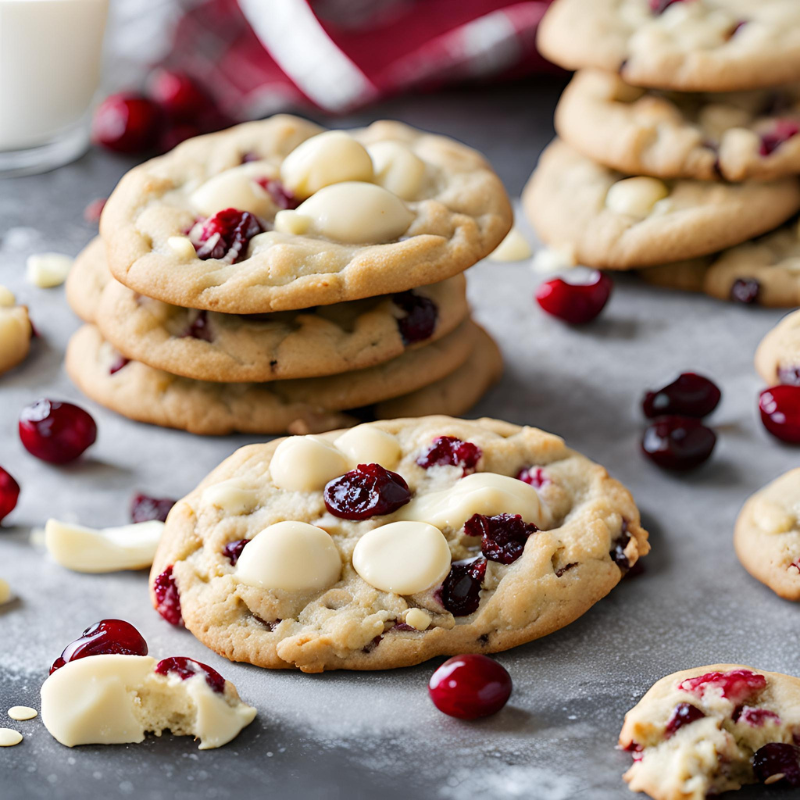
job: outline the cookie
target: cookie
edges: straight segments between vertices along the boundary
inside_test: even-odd
[[[619,74],[632,85],[684,91],[736,91],[768,87],[800,80],[800,6],[793,0],[694,0],[557,0],[550,8],[539,26],[537,45],[546,58],[567,69],[594,67]]]
[[[12,292],[4,286],[0,286],[0,375],[14,368],[24,361],[29,352],[33,329],[28,314],[27,307],[18,305]]]
[[[770,330],[760,343],[755,354],[755,368],[762,380],[769,386],[780,384],[800,385],[800,311],[795,311],[784,317],[777,326]]]
[[[772,180],[800,172],[800,84],[779,89],[720,94],[708,93],[667,93],[631,87],[616,74],[594,70],[583,70],[576,74],[562,96],[556,111],[556,128],[561,138],[588,158],[625,173],[671,179],[680,178],[706,180]]]
[[[635,707],[626,714],[619,740],[620,748],[633,753],[634,763],[624,777],[631,790],[646,793],[655,800],[700,800],[759,781],[780,783],[779,773],[763,769],[772,742],[790,746],[794,741],[793,734],[800,725],[800,678],[733,664],[719,664],[676,672],[656,682]]]
[[[707,255],[750,239],[778,226],[800,209],[800,180],[792,177],[769,183],[753,182],[735,184],[677,180],[666,183],[653,177],[629,177],[589,160],[561,140],[555,140],[544,152],[523,193],[523,208],[543,240],[553,248],[571,252],[576,263],[598,268],[621,269],[650,266]]]
[[[101,237],[95,237],[76,258],[66,281],[65,290],[67,301],[74,312],[83,322],[94,324],[104,289],[112,279],[105,260],[105,247]]]
[[[800,507],[800,468],[796,468],[776,479],[749,498],[740,512],[735,528],[734,544],[738,558],[748,572],[783,598],[800,602],[800,524],[797,511]]]
[[[468,361],[481,339],[487,335],[474,323],[467,321],[447,337],[426,347],[410,351],[396,359],[373,368],[322,378],[312,378],[268,383],[236,383],[228,384],[197,381],[173,375],[121,357],[93,325],[84,326],[73,337],[67,349],[66,368],[74,383],[91,399],[133,420],[209,435],[222,435],[234,432],[268,434],[299,430],[314,432],[352,424],[356,421],[353,411],[412,393],[448,376]],[[478,384],[485,384],[486,378],[478,375]]]
[[[468,421],[436,416],[376,422],[318,437],[299,437],[241,448],[171,511],[151,572],[152,599],[158,611],[173,623],[182,623],[206,645],[230,659],[269,668],[298,668],[308,673],[336,669],[384,669],[411,665],[439,655],[498,652],[553,632],[576,619],[610,591],[649,546],[631,494],[598,465],[565,446],[559,436],[490,419]]]
[[[398,122],[379,122],[351,134],[328,132],[300,118],[282,115],[186,141],[171,152],[135,168],[124,177],[104,207],[100,231],[106,244],[111,272],[120,282],[141,294],[184,307],[244,314],[298,309],[399,292],[438,282],[459,273],[493,251],[510,230],[513,218],[510,202],[500,181],[480,154],[453,140],[420,132]]]
[[[639,270],[638,274],[648,283],[664,288],[703,293],[706,273],[711,259],[705,258],[699,258],[671,264],[660,265]]]

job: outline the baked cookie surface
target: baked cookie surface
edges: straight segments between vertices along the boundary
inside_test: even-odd
[[[493,251],[512,227],[511,205],[500,181],[479,153],[450,139],[423,133],[397,122],[379,122],[350,134],[324,130],[300,118],[281,115],[184,142],[170,153],[131,170],[122,180],[104,208],[100,231],[107,246],[110,270],[116,279],[137,292],[178,306],[245,314],[297,309],[398,292],[438,282],[459,273]]]
[[[333,669],[385,669],[415,664],[434,656],[470,652],[498,652],[545,635],[570,623],[607,594],[649,546],[630,493],[601,467],[566,447],[560,437],[494,420],[463,421],[442,416],[381,421],[316,437],[298,437],[243,448],[221,465],[171,512],[150,576],[154,606],[175,623],[180,620],[165,603],[165,586],[179,599],[183,622],[203,643],[230,659],[269,668],[298,668],[309,673]]]
[[[628,174],[705,180],[771,180],[800,172],[800,86],[794,85],[772,90],[718,94],[690,94],[647,91],[626,84],[618,75],[597,70],[585,70],[576,74],[562,96],[556,112],[556,126],[560,137],[589,158]]]
[[[709,258],[698,258],[672,264],[659,265],[640,270],[637,272],[647,283],[664,288],[700,293],[704,291],[705,276],[710,262]]]
[[[650,266],[707,255],[750,239],[778,226],[800,209],[800,180],[792,177],[769,183],[753,182],[734,184],[679,180],[666,182],[650,177],[629,177],[592,161],[557,139],[544,152],[522,195],[523,209],[541,237],[550,246],[572,254],[574,262],[597,268],[622,269]]]
[[[620,748],[633,752],[634,764],[624,776],[631,790],[646,793],[655,800],[699,800],[764,779],[763,772],[757,777],[753,764],[754,757],[762,747],[771,743],[792,744],[800,727],[800,679],[736,664],[719,664],[680,671],[659,680],[626,716],[619,740]],[[776,783],[782,780],[773,774]]]
[[[800,600],[800,495],[800,468],[795,468],[776,479],[750,497],[742,508],[735,526],[734,544],[738,558],[748,572],[783,598],[796,601]]]
[[[755,355],[755,368],[759,375],[769,387],[778,384],[800,385],[800,311],[795,311],[784,317],[760,342]]]
[[[539,28],[537,44],[547,58],[568,70],[593,67],[620,74],[629,84],[685,91],[735,91],[773,86],[800,80],[800,6],[793,0],[644,0],[558,0],[549,9]]]

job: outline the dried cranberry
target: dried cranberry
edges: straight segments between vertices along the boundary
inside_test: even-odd
[[[535,294],[535,298],[542,309],[548,313],[570,324],[579,325],[590,322],[599,315],[610,298],[613,288],[613,282],[610,277],[598,271],[593,271],[591,281],[587,283],[569,283],[559,278],[553,279],[542,283]]]
[[[687,372],[682,374],[673,382],[656,391],[648,391],[645,396],[642,405],[645,416],[649,418],[672,414],[701,418],[711,413],[717,406],[721,398],[721,390],[709,379],[694,372]]]
[[[92,138],[94,142],[112,151],[129,154],[140,154],[153,148],[160,131],[162,119],[158,105],[151,100],[135,93],[110,94],[96,109],[92,123]]]
[[[133,523],[139,523],[155,520],[165,522],[168,514],[177,501],[170,498],[155,498],[138,492],[132,499],[131,504],[130,515]]]
[[[780,367],[777,372],[778,382],[781,384],[800,386],[800,367]]]
[[[213,259],[224,260],[230,263],[235,263],[245,257],[249,240],[263,231],[262,225],[252,213],[229,208],[218,212],[203,222],[198,223],[190,232],[199,260]]]
[[[150,98],[158,104],[171,119],[187,122],[195,122],[211,102],[205,94],[189,76],[183,73],[161,68],[154,71],[150,76],[147,83],[147,91]]]
[[[756,279],[748,278],[741,278],[734,281],[730,291],[730,299],[735,302],[748,305],[756,304],[758,300],[760,292],[760,284]]]
[[[12,476],[4,469],[0,466],[0,522],[16,507],[20,493],[20,486]]]
[[[621,571],[626,572],[630,569],[630,563],[625,551],[631,539],[628,529],[627,522],[623,521],[622,528],[620,534],[612,543],[612,548],[609,554],[611,558]]]
[[[500,711],[506,704],[512,692],[512,680],[506,669],[492,659],[480,654],[466,654],[450,658],[435,671],[429,682],[429,694],[436,708],[447,715],[466,720],[478,719],[492,715]]]
[[[682,2],[687,0],[650,0],[650,7],[654,14],[661,14],[665,12],[668,7],[677,2]]]
[[[441,603],[453,616],[468,616],[478,609],[480,602],[480,592],[487,566],[487,562],[485,558],[480,557],[474,560],[456,562],[451,565],[451,569],[443,584],[441,591]]]
[[[224,556],[228,558],[232,566],[235,566],[245,547],[249,543],[250,539],[242,539],[226,544],[223,548],[222,552]]]
[[[785,442],[793,444],[800,444],[800,386],[788,385],[780,385],[762,391],[759,400],[759,408],[762,422],[765,428],[775,437]]]
[[[207,311],[201,310],[183,334],[181,338],[192,338],[208,342],[213,342],[213,334],[208,319]]]
[[[324,503],[329,512],[335,516],[346,519],[363,520],[379,515],[391,514],[410,501],[411,493],[406,482],[401,475],[387,470],[378,464],[359,464],[356,469],[330,481],[324,488]]]
[[[520,515],[503,514],[492,516],[475,514],[465,523],[464,530],[465,535],[475,537],[481,537],[481,549],[483,554],[487,559],[504,564],[510,564],[514,562],[522,555],[528,538],[539,530],[535,524],[524,522]]]
[[[119,355],[112,364],[109,369],[109,374],[113,375],[121,370],[130,363],[130,359],[127,358],[121,355]]]
[[[294,209],[298,207],[299,201],[292,192],[285,187],[282,182],[276,179],[264,178],[259,178],[255,181],[266,190],[272,199],[274,203],[281,210]],[[250,160],[259,160],[257,157]]]
[[[51,674],[69,662],[89,656],[112,654],[146,656],[148,652],[148,647],[144,639],[135,627],[126,621],[115,619],[105,619],[87,628],[80,637],[68,645],[53,664],[50,670]]]
[[[740,669],[723,673],[713,672],[697,677],[686,679],[679,684],[679,689],[702,697],[708,689],[719,689],[723,697],[735,703],[740,703],[750,698],[765,688],[767,683],[763,675],[747,670]]]
[[[189,679],[199,674],[203,676],[211,689],[220,694],[224,693],[225,685],[225,679],[211,667],[187,657],[171,657],[159,661],[154,669],[154,673],[162,675],[176,674],[183,680]]]
[[[766,724],[782,724],[779,715],[767,709],[745,706],[741,706],[736,708],[732,716],[733,722],[738,722],[745,723],[753,727],[762,727]]]
[[[694,468],[705,462],[711,455],[716,443],[716,434],[696,418],[680,416],[668,416],[657,419],[645,429],[641,445],[644,454],[660,467],[675,471],[686,471]]]
[[[674,709],[666,725],[665,734],[665,738],[670,738],[681,728],[693,722],[705,717],[705,713],[695,706],[688,703],[680,703]]]
[[[527,467],[522,469],[517,473],[516,478],[536,488],[541,488],[551,482],[544,469],[537,467]]]
[[[762,783],[782,783],[783,786],[800,787],[800,747],[794,744],[774,742],[766,744],[756,751],[753,757],[753,767],[756,778]]]
[[[92,417],[80,407],[70,403],[41,399],[23,409],[19,422],[19,435],[23,445],[31,454],[42,460],[55,464],[63,464],[75,460],[97,440],[97,427]]]
[[[161,616],[172,625],[183,626],[179,591],[173,573],[173,565],[171,565],[155,578],[153,587],[156,600],[156,609]]]
[[[425,469],[429,469],[435,466],[461,466],[465,475],[473,472],[482,455],[482,450],[476,445],[470,442],[465,442],[453,436],[441,436],[434,439],[430,447],[417,458],[416,464]]]
[[[773,128],[770,132],[761,135],[760,154],[763,157],[770,156],[779,146],[800,133],[800,125],[796,120],[780,119],[775,121]]]
[[[83,214],[84,220],[89,223],[97,223],[101,216],[103,210],[107,201],[107,198],[99,198],[90,202],[85,208]]]
[[[417,294],[411,290],[392,296],[392,302],[404,312],[405,316],[397,320],[398,327],[403,341],[406,345],[425,340],[431,337],[435,330],[438,318],[438,309],[436,305],[430,298]]]

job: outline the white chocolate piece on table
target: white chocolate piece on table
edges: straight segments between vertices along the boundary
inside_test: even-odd
[[[16,745],[23,741],[23,736],[18,732],[12,729],[6,728],[0,728],[0,747],[8,747]]]
[[[164,523],[156,520],[107,529],[94,529],[50,519],[45,526],[45,544],[49,553],[59,564],[73,571],[88,573],[100,573],[142,569],[151,566],[164,528]]]
[[[375,182],[404,200],[416,200],[424,181],[426,169],[425,162],[421,159],[407,146],[399,142],[387,140],[370,144],[367,149],[372,160],[375,174]]]
[[[528,242],[517,227],[513,227],[497,248],[488,256],[488,260],[498,262],[511,262],[524,260],[532,256],[532,250]]]
[[[347,472],[349,467],[345,456],[335,445],[319,436],[309,435],[290,437],[281,442],[276,449],[270,462],[270,475],[277,487],[290,491],[320,491],[330,480]]]
[[[253,537],[239,558],[236,567],[236,575],[242,583],[269,590],[282,590],[295,592],[324,590],[340,580],[342,565],[340,555],[330,535],[320,528],[298,521],[283,521],[270,526]]]
[[[657,203],[667,197],[670,192],[666,184],[658,179],[650,177],[639,176],[623,179],[613,184],[608,191],[605,202],[607,208],[617,213],[643,219],[651,213]]]
[[[58,286],[64,283],[72,267],[74,259],[63,254],[49,252],[29,256],[27,260],[27,275],[29,282],[40,288],[50,288]]]
[[[377,463],[390,470],[397,465],[402,455],[402,450],[397,437],[370,424],[366,423],[350,429],[336,439],[335,445],[348,459],[350,468],[354,468],[361,464]]]
[[[14,706],[8,710],[8,716],[16,721],[24,721],[32,719],[39,715],[35,709],[25,706]]]
[[[21,363],[29,353],[32,334],[32,328],[26,306],[17,306],[13,294],[4,287],[0,287],[0,332],[0,375]]]
[[[255,179],[260,178],[274,178],[277,174],[272,167],[264,162],[255,162],[228,169],[214,176],[198,187],[190,196],[190,204],[201,214],[209,216],[228,208],[235,208],[241,211],[247,211],[258,216],[269,216],[274,210],[274,203],[268,192]]]
[[[208,487],[203,491],[202,502],[234,515],[250,514],[258,505],[258,497],[255,490],[244,487],[238,479],[230,479]]]

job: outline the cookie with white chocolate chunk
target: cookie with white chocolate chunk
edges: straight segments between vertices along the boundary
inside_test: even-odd
[[[601,468],[543,431],[488,419],[471,421],[437,416],[376,422],[319,436],[293,437],[240,449],[172,509],[150,574],[153,605],[169,622],[184,625],[208,646],[228,658],[270,668],[298,668],[309,673],[335,669],[382,669],[411,665],[439,655],[498,652],[545,635],[567,625],[607,594],[650,546],[629,492]]]

